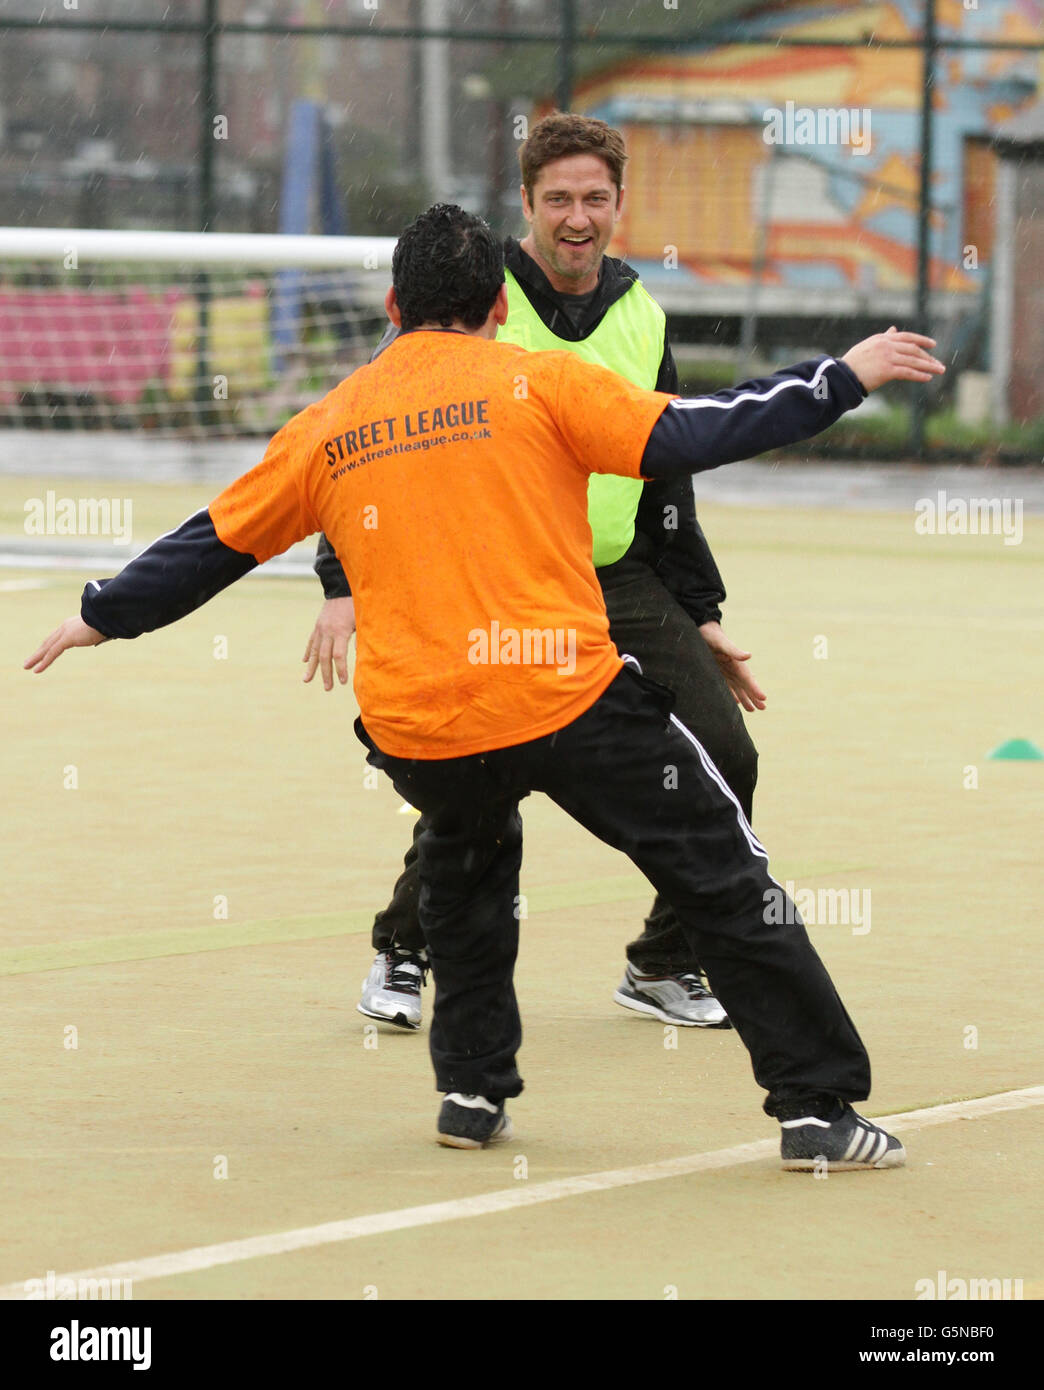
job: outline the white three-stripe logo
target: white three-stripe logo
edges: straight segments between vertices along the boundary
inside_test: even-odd
[[[845,1161],[864,1162],[875,1162],[882,1152],[881,1145],[886,1145],[887,1141],[884,1134],[869,1127],[859,1126],[856,1130],[844,1156]]]

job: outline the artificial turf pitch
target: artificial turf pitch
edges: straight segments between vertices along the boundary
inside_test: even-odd
[[[20,662],[77,603],[83,575],[2,570],[5,823],[0,1001],[5,1037],[1,1284],[609,1169],[620,1169],[775,1136],[735,1033],[665,1029],[612,1004],[624,952],[652,896],[634,869],[538,795],[524,802],[526,917],[518,973],[526,1092],[510,1106],[517,1136],[503,1148],[460,1154],[434,1144],[436,1106],[425,1036],[367,1029],[354,1004],[371,958],[368,923],[389,892],[413,825],[388,784],[368,790],[351,690],[302,686],[299,659],[321,597],[317,583],[246,579],[182,623],[135,642],[69,653],[41,678],[22,672]],[[1041,742],[1043,522],[1029,518],[1019,547],[995,537],[916,536],[910,514],[703,507],[700,516],[730,587],[725,629],[749,647],[769,708],[747,718],[761,756],[754,820],[779,882],[848,891],[870,909],[869,928],[810,922],[810,931],[872,1053],[875,1090],[863,1110],[877,1116],[1030,1086],[1042,1081],[1038,905],[1043,763],[989,761],[988,752],[1012,736]],[[502,1298],[865,1298],[910,1299],[925,1276],[1022,1278],[1025,1297],[1040,1296],[1040,1107],[909,1133],[906,1170],[816,1178],[781,1172],[775,1159],[156,1278],[135,1289],[136,1297],[181,1298]],[[137,513],[163,530],[205,500],[176,489],[136,489]]]

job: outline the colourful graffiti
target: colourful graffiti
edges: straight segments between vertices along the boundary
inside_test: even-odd
[[[755,270],[762,284],[799,291],[855,291],[862,295],[911,289],[916,276],[922,71],[920,51],[882,48],[779,48],[775,35],[829,39],[918,37],[922,16],[921,0],[877,4],[800,1],[762,9],[745,25],[766,38],[765,46],[728,44],[628,60],[589,77],[578,89],[576,107],[621,127],[629,144],[627,197],[613,250],[630,258],[648,278],[656,278],[674,247],[678,268],[692,285],[743,285]],[[991,127],[1038,99],[1043,65],[1039,54],[1003,51],[942,50],[935,89],[930,274],[934,290],[979,293],[992,246],[992,201],[995,159],[988,140]],[[939,37],[1037,42],[1044,26],[1044,2],[1031,0],[966,8],[961,0],[941,0],[938,10]]]

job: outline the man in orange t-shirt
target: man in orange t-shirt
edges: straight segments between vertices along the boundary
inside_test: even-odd
[[[869,1063],[861,1041],[740,807],[698,741],[671,713],[672,693],[641,676],[614,648],[591,556],[586,481],[595,469],[640,478],[689,473],[814,434],[888,379],[928,380],[942,368],[925,350],[932,340],[892,330],[856,345],[841,361],[824,357],[714,396],[686,401],[643,390],[568,353],[528,353],[493,340],[506,314],[502,249],[484,222],[443,205],[416,219],[397,244],[387,307],[404,332],[376,362],[358,371],[276,434],[262,462],[193,518],[135,558],[115,579],[88,583],[78,618],[68,619],[25,664],[42,672],[68,647],[133,636],[178,619],[250,569],[308,535],[324,529],[344,566],[357,604],[357,731],[371,761],[428,820],[419,842],[422,923],[437,987],[430,1042],[442,1104],[437,1137],[449,1147],[476,1147],[511,1134],[504,1101],[523,1089],[515,1059],[522,1035],[513,986],[521,841],[519,800],[541,789],[601,839],[625,851],[673,905],[751,1057],[768,1112],[781,1120],[785,1168],[896,1166],[906,1157],[900,1143],[850,1108],[869,1094]]]
[[[513,346],[455,332],[406,333],[377,361],[361,368],[277,434],[261,465],[227,489],[209,509],[216,533],[227,546],[260,558],[276,555],[327,517],[326,533],[344,559],[358,614],[355,692],[367,729],[384,752],[400,758],[451,758],[503,747],[554,732],[583,712],[619,672],[621,662],[609,637],[604,601],[591,564],[586,481],[604,451],[612,456],[612,470],[636,477],[652,426],[671,401],[566,353],[529,354]],[[416,601],[432,591],[441,595],[438,604]]]

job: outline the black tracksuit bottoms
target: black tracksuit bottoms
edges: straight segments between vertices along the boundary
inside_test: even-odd
[[[620,653],[635,656],[644,674],[676,693],[675,713],[703,746],[751,821],[758,757],[740,711],[697,624],[669,592],[651,565],[629,554],[615,563],[595,570],[605,598],[611,637]],[[658,892],[640,935],[626,946],[627,959],[639,970],[652,975],[698,972],[704,966],[693,953],[671,905]],[[405,855],[404,866],[387,907],[376,914],[372,936],[373,948],[380,953],[395,948],[417,952],[423,949],[424,941],[417,914],[418,882],[416,839],[424,830],[423,820],[415,825],[415,841]]]
[[[864,1046],[797,914],[768,872],[768,859],[737,802],[696,738],[672,715],[673,693],[627,666],[584,714],[555,733],[501,750],[443,760],[398,759],[381,752],[357,720],[356,732],[369,751],[367,761],[388,774],[398,793],[426,817],[417,843],[421,881],[419,913],[436,987],[429,1039],[438,1089],[505,1099],[519,1094],[523,1084],[515,1063],[522,1029],[512,980],[518,944],[522,832],[518,804],[530,791],[540,790],[604,842],[623,851],[674,907],[683,930],[745,1046],[770,1115],[800,1113],[800,1103],[832,1096],[858,1102],[870,1094],[870,1066]]]

